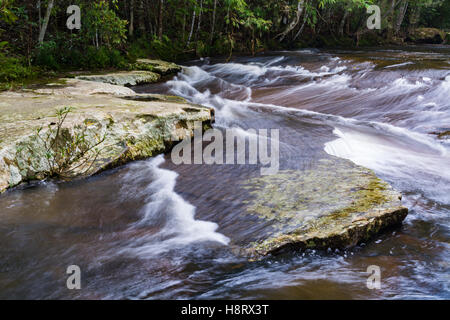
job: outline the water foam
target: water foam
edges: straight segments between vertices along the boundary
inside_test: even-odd
[[[186,201],[178,194],[174,191],[178,173],[158,167],[164,162],[164,156],[160,155],[148,161],[143,162],[137,165],[144,167],[137,170],[132,174],[143,174],[145,171],[155,179],[142,191],[148,194],[147,203],[141,210],[142,218],[130,226],[130,230],[138,230],[143,228],[158,229],[156,233],[139,237],[132,242],[132,248],[135,253],[147,253],[156,254],[185,246],[192,243],[210,241],[219,243],[226,246],[230,240],[222,234],[216,232],[218,226],[216,223],[195,219],[195,207]]]
[[[353,130],[348,128],[336,127],[333,132],[340,138],[326,143],[324,149],[328,154],[350,160],[357,164],[371,169],[395,180],[406,189],[414,189],[420,185],[430,198],[444,203],[450,200],[446,188],[450,183],[450,159],[448,151],[440,144],[438,149],[443,152],[436,152],[437,150],[417,148],[417,143],[430,142],[425,138],[418,139],[416,134],[409,134],[410,141],[403,140],[399,137],[388,134],[398,130],[390,130],[384,133],[365,132],[364,130]],[[417,182],[418,176],[422,178]]]

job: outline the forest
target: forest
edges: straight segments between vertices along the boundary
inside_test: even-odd
[[[373,46],[389,44],[401,45],[409,41],[419,41],[416,30],[431,32],[431,42],[447,41],[450,28],[450,1],[444,0],[221,0],[0,0],[0,82],[3,89],[44,74],[50,74],[64,70],[126,68],[129,62],[141,57],[153,57],[173,61],[209,56],[222,56],[229,59],[234,53],[254,55],[267,50],[290,49],[309,47],[344,47]],[[66,27],[67,9],[72,4],[81,8],[81,29],[70,30]],[[369,30],[366,23],[369,16],[366,9],[371,5],[378,5],[381,13],[381,29]]]

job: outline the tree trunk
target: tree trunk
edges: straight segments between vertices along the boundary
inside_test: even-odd
[[[202,12],[203,4],[203,0],[201,0],[200,5],[200,10],[198,18],[198,24],[197,26],[196,37],[194,38],[198,39],[198,35],[200,30],[201,22]]]
[[[216,16],[217,0],[214,0],[214,4],[213,13],[212,22],[210,38],[210,44],[212,44],[214,35],[215,23]]]
[[[349,14],[349,11],[346,9],[342,19],[339,26],[339,30],[338,35],[342,37],[344,33],[344,30],[345,22]]]
[[[54,0],[49,0],[49,1],[44,19],[42,25],[40,29],[39,39],[39,43],[43,43],[47,29],[51,13],[52,10],[54,5]]]
[[[138,20],[138,24],[141,36],[145,34],[146,30],[146,26],[145,22],[146,18],[144,4],[144,0],[139,0]]]
[[[308,16],[308,12],[306,12],[304,16],[303,22],[301,27],[294,37],[293,40],[294,41],[300,36],[303,31],[304,27],[305,27]]]
[[[297,11],[296,16],[294,19],[282,33],[278,34],[275,38],[276,38],[280,37],[279,41],[282,42],[289,32],[293,30],[296,27],[300,20],[300,18],[304,8],[304,0],[299,0],[297,6]]]
[[[387,25],[387,39],[390,40],[391,40],[393,36],[394,26],[395,8],[396,4],[396,0],[391,0],[391,5],[390,12],[389,16],[387,20],[388,24]]]
[[[129,36],[132,37],[134,32],[134,0],[130,0],[130,14],[129,31]]]
[[[395,34],[396,36],[399,32],[404,18],[408,7],[409,1],[410,0],[404,0],[399,10],[395,27]]]
[[[193,12],[192,21],[189,35],[187,43],[187,46],[189,46],[192,36],[194,28],[196,15],[196,7],[195,5]]]
[[[160,0],[159,14],[158,31],[158,36],[159,40],[162,40],[163,30],[163,16],[164,0]]]
[[[38,6],[39,22],[39,33],[41,32],[42,26],[42,20],[41,5],[41,3],[42,5],[41,0],[39,0],[38,2]]]

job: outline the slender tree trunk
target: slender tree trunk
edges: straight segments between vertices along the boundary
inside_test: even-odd
[[[42,26],[42,16],[41,7],[42,3],[41,0],[38,1],[38,6],[39,22],[39,33],[41,32]]]
[[[144,0],[139,0],[138,20],[138,24],[141,37],[144,33],[145,34],[146,29],[145,22],[146,18],[144,4]]]
[[[217,4],[217,0],[214,0],[214,4],[213,13],[212,22],[210,38],[210,45],[212,44],[214,35],[215,24],[216,14]]]
[[[44,19],[42,23],[42,25],[40,29],[39,39],[39,43],[43,43],[47,29],[50,17],[54,4],[54,0],[49,0],[49,1]]]
[[[186,4],[186,0],[183,0],[183,8],[184,10],[183,15],[182,32],[182,39],[184,43],[186,37],[185,33],[186,27],[187,18],[186,9],[187,11]]]
[[[151,21],[150,6],[149,0],[145,0],[145,10],[146,26],[146,32],[148,29],[148,33],[151,34],[152,34],[152,30],[153,30]]]
[[[163,14],[164,4],[164,0],[160,0],[159,13],[158,30],[158,36],[159,40],[162,40],[163,30]]]
[[[391,0],[391,4],[390,13],[387,20],[388,23],[387,28],[387,39],[390,40],[393,38],[394,25],[395,9],[396,4],[396,0]]]
[[[187,46],[189,46],[192,36],[194,28],[196,15],[196,7],[194,7],[192,19],[191,27],[187,43]]]
[[[338,33],[342,38],[344,31],[345,22],[349,14],[349,12],[346,7],[345,12],[339,26],[339,31]]]
[[[408,7],[409,1],[410,0],[404,0],[399,10],[396,23],[394,32],[396,36],[399,32],[404,18]]]
[[[197,26],[196,37],[194,38],[198,39],[198,35],[200,31],[201,21],[203,5],[203,0],[201,0],[200,5],[200,9],[198,19],[198,24]]]
[[[308,16],[308,12],[306,12],[304,16],[303,22],[301,27],[296,34],[293,39],[294,42],[299,36],[300,36],[303,31],[306,24],[306,23]]]
[[[134,32],[134,1],[136,0],[130,0],[130,14],[129,31],[129,36],[132,37]]]
[[[298,0],[296,17],[294,19],[282,33],[278,34],[275,38],[280,38],[279,41],[282,42],[289,32],[293,30],[296,27],[300,20],[300,18],[304,8],[304,0]]]

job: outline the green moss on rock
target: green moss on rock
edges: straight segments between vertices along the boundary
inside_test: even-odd
[[[270,221],[272,226],[263,232],[257,241],[250,243],[247,247],[248,253],[260,256],[271,254],[276,254],[286,249],[327,248],[346,248],[368,239],[385,227],[400,223],[405,217],[408,210],[401,205],[400,194],[385,182],[381,180],[370,170],[357,166],[346,160],[334,159],[320,160],[315,168],[304,171],[281,171],[275,175],[253,179],[245,183],[244,187],[249,191],[252,198],[247,205],[247,213],[259,218],[257,223],[263,225]]]

